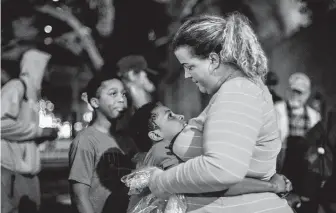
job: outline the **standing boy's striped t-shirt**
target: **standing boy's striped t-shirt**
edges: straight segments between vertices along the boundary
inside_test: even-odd
[[[213,97],[206,109],[202,113],[199,122],[203,122],[202,154],[162,173],[154,180],[156,187],[163,191],[171,193],[200,193],[224,190],[241,181],[245,176],[267,181],[276,172],[276,158],[281,146],[272,98],[266,86],[261,83],[257,84],[245,78],[238,77],[223,84]],[[216,198],[200,197],[188,197],[188,212],[238,212],[242,213],[263,212],[279,212],[283,213],[292,212],[286,201],[281,199],[275,193],[260,193],[229,197]],[[173,150],[183,158],[183,153],[189,149],[179,152],[179,147],[187,147],[190,140],[184,135],[184,140],[176,140]],[[195,143],[193,149],[196,150]]]

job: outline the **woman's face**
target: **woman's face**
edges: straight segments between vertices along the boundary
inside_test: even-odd
[[[201,59],[196,57],[192,55],[189,48],[185,46],[184,46],[177,48],[175,52],[174,53],[177,58],[183,67],[184,69],[185,74],[185,78],[191,78],[192,81],[198,86],[199,90],[203,93],[210,93],[210,91],[212,84],[211,78],[211,74],[214,70],[213,66],[210,59],[206,58],[207,59]]]

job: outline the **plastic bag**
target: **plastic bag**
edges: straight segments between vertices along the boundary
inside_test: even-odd
[[[137,195],[141,196],[140,200],[127,212],[130,213],[185,213],[187,209],[185,198],[183,195],[174,195],[170,196],[168,200],[161,199],[156,197],[152,194],[150,192],[148,188],[149,183],[151,175],[154,169],[158,169],[155,167],[146,167],[148,168],[143,168],[131,173],[131,174],[124,176],[121,180],[126,186],[130,188],[128,194],[132,196]]]

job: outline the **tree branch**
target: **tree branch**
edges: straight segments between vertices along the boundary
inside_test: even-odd
[[[44,6],[36,8],[39,11],[46,14],[65,22],[66,23],[71,27],[80,39],[82,44],[84,48],[88,54],[95,68],[95,69],[99,70],[103,65],[104,63],[103,59],[96,46],[90,34],[90,29],[85,26],[82,24],[80,22],[65,6],[62,8],[55,8],[48,5],[44,5]]]

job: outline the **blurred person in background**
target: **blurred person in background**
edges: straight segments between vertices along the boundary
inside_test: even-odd
[[[122,79],[126,86],[129,93],[131,99],[132,107],[136,109],[140,108],[143,105],[149,102],[153,101],[152,93],[155,92],[155,86],[153,82],[149,79],[147,74],[157,75],[158,73],[152,69],[148,68],[147,62],[143,56],[137,55],[129,55],[119,60],[117,64],[118,70],[118,74]]]
[[[324,113],[322,112],[324,107],[323,104],[324,106],[324,100],[323,95],[319,92],[317,91],[311,102],[311,107],[317,111],[318,112],[322,114]]]
[[[40,187],[39,180],[37,176],[41,168],[40,155],[38,145],[45,141],[57,139],[58,130],[53,128],[39,128],[39,103],[42,81],[47,75],[46,68],[51,56],[44,52],[34,49],[24,52],[21,62],[21,70],[19,78],[11,80],[5,84],[1,90],[1,184],[2,188],[1,193],[1,209],[3,213],[14,212],[22,212],[33,213],[38,211],[40,204]]]
[[[329,176],[323,185],[320,193],[321,197],[319,198],[320,204],[320,208],[319,213],[335,213],[336,211],[336,108],[334,107],[332,111],[332,115],[328,133],[328,137],[329,141],[332,145],[333,157],[332,165],[333,165],[332,169],[332,173],[330,177]]]
[[[148,75],[158,75],[158,73],[148,67],[146,59],[140,55],[129,55],[119,60],[117,64],[118,74],[121,78],[128,92],[128,108],[123,117],[118,121],[117,125],[117,129],[121,135],[123,135],[122,139],[126,142],[127,141],[130,145],[133,141],[129,136],[129,127],[128,125],[131,118],[135,111],[142,106],[154,100],[154,93],[156,89],[155,85],[150,79]],[[133,159],[134,163],[136,163],[144,157],[144,153],[139,152],[135,155]]]
[[[311,93],[311,83],[309,77],[303,73],[294,73],[289,78],[289,86],[287,99],[276,103],[275,108],[277,113],[278,119],[277,119],[280,132],[280,136],[282,143],[282,147],[278,157],[277,166],[278,172],[282,173],[292,181],[294,192],[298,193],[300,190],[301,181],[304,167],[304,153],[308,146],[304,139],[307,132],[320,121],[321,118],[320,113],[308,106],[307,102]]]
[[[127,107],[126,90],[120,78],[116,76],[106,76],[102,74],[98,74],[91,79],[88,84],[86,89],[88,100],[94,111],[94,119],[89,126],[80,132],[73,141],[70,147],[69,154],[69,165],[70,171],[69,176],[71,201],[75,212],[84,213],[100,213],[105,212],[122,213],[126,212],[128,202],[127,187],[120,181],[121,177],[129,173],[132,168],[131,158],[128,154],[127,150],[123,149],[123,144],[118,139],[116,131],[116,125],[117,121],[123,114]]]
[[[336,108],[334,107],[329,109],[318,123],[308,131],[305,138],[305,142],[308,146],[306,150],[304,159],[305,161],[303,173],[301,181],[302,186],[300,192],[301,207],[297,209],[298,213],[314,213],[318,212],[318,205],[327,213],[336,212],[336,193],[335,195],[336,189],[336,165],[335,161],[336,157]]]
[[[309,77],[303,73],[295,73],[290,76],[289,81],[289,87],[287,96],[287,100],[281,101],[275,104],[275,108],[277,112],[278,116],[278,125],[280,129],[280,135],[282,142],[282,150],[279,156],[279,165],[278,169],[284,168],[284,161],[288,152],[287,147],[294,144],[289,144],[296,139],[304,137],[307,131],[315,125],[321,118],[320,113],[308,106],[307,102],[311,93],[311,83]]]
[[[280,101],[282,101],[282,98],[276,93],[275,88],[278,84],[278,77],[276,73],[272,72],[268,72],[266,76],[266,80],[265,84],[266,84],[272,96],[274,104]]]

